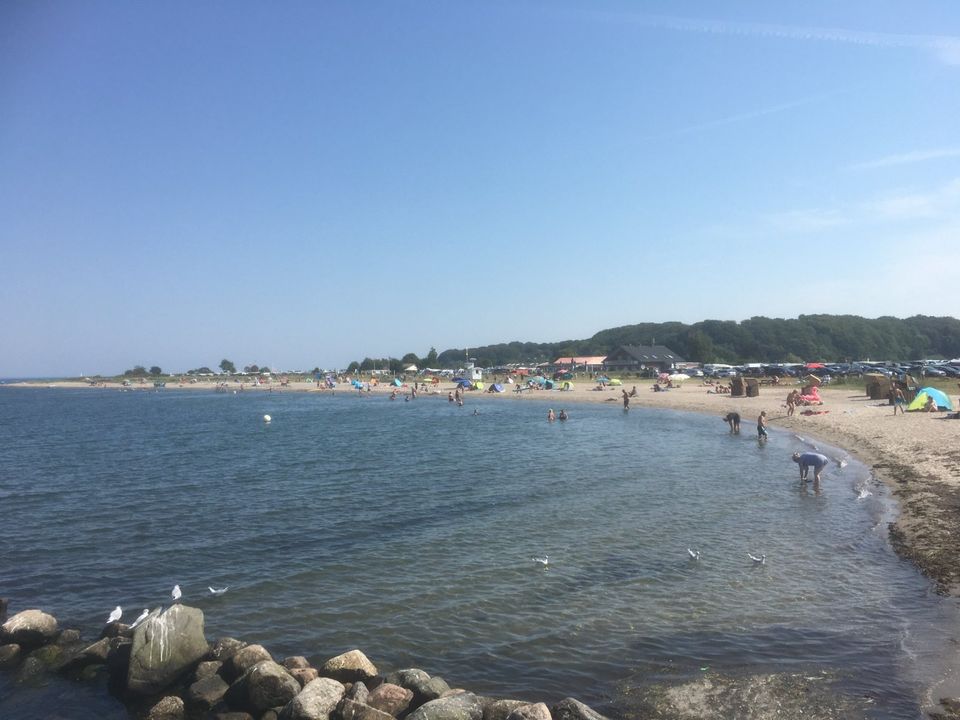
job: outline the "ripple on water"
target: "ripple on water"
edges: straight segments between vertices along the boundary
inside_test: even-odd
[[[419,666],[479,692],[556,700],[571,694],[598,704],[613,698],[620,680],[643,683],[698,677],[702,667],[735,674],[833,668],[842,693],[873,698],[872,717],[901,717],[915,711],[931,656],[948,653],[953,617],[913,568],[893,557],[886,541],[883,497],[857,498],[868,477],[862,465],[829,466],[821,497],[799,487],[790,454],[800,441],[775,429],[762,447],[750,435],[730,436],[714,417],[580,405],[566,424],[544,422],[546,405],[470,399],[480,417],[433,397],[402,404],[374,398],[254,394],[35,392],[5,389],[0,395],[0,431],[9,439],[0,461],[0,499],[16,502],[22,523],[0,527],[0,573],[13,606],[42,605],[70,624],[97,627],[112,606],[153,607],[167,602],[174,582],[206,614],[208,633],[262,642],[276,654],[305,654],[319,660],[359,646],[381,667]],[[231,585],[226,596],[210,597],[207,585]],[[746,553],[766,553],[767,563],[755,566]],[[701,561],[690,562],[686,547],[701,549]],[[549,554],[547,569],[529,558]]]

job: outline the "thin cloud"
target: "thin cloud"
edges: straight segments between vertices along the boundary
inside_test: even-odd
[[[622,19],[644,26],[681,32],[751,37],[780,38],[792,40],[827,42],[884,48],[898,48],[916,50],[931,53],[943,64],[960,67],[960,37],[948,35],[929,35],[886,33],[830,28],[808,27],[758,23],[688,19],[665,16],[637,15],[617,16]],[[612,17],[614,15],[599,13],[596,15]]]
[[[960,147],[952,147],[923,151],[918,151],[888,156],[870,161],[848,165],[847,170],[865,170],[882,168],[916,163],[947,158],[960,157]]]

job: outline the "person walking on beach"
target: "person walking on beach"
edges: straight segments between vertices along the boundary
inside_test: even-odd
[[[801,482],[806,482],[810,468],[814,468],[814,487],[818,488],[820,483],[822,471],[829,461],[827,457],[821,453],[811,452],[802,453],[796,452],[792,456],[792,460],[799,465],[800,475]]]
[[[766,412],[762,411],[757,419],[757,425],[758,441],[764,441],[768,439],[766,428]]]
[[[894,415],[896,415],[898,408],[901,414],[905,414],[904,407],[906,403],[905,397],[901,388],[894,384],[891,387],[890,397],[894,406]]]
[[[741,417],[739,413],[735,412],[730,412],[722,419],[730,425],[730,434],[740,434],[740,425]]]
[[[629,409],[630,396],[626,390],[627,389],[622,389],[623,409],[628,411]]]

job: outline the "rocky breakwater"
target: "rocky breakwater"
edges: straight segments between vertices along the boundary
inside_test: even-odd
[[[277,660],[263,646],[225,637],[209,644],[205,638],[203,613],[198,609],[179,604],[154,612],[134,627],[112,622],[95,642],[83,641],[78,630],[61,631],[55,618],[38,610],[26,610],[11,617],[0,628],[0,669],[35,674],[54,670],[80,683],[106,674],[111,691],[126,704],[132,716],[149,720],[468,720],[605,720],[599,713],[570,697],[550,707],[543,703],[480,696],[466,690],[450,688],[444,680],[418,669],[404,669],[384,674],[358,649],[315,663],[300,655]]]

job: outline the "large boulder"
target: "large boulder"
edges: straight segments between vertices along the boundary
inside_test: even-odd
[[[607,720],[606,717],[597,712],[585,704],[571,697],[568,697],[554,705],[552,709],[552,716],[554,720]]]
[[[243,675],[251,668],[261,662],[273,659],[269,652],[261,645],[254,644],[245,646],[237,650],[225,660],[221,673],[228,682],[232,682]]]
[[[348,689],[345,697],[356,702],[366,704],[369,697],[370,692],[366,684],[361,681],[357,681]]]
[[[271,660],[265,660],[253,666],[240,678],[231,685],[225,696],[225,700],[232,707],[259,715],[272,708],[284,706],[295,698],[301,691],[300,684],[284,667]]]
[[[214,674],[200,678],[188,688],[185,697],[190,708],[202,712],[209,711],[222,700],[229,686],[219,675]]]
[[[289,670],[310,668],[310,662],[303,656],[289,656],[283,660],[282,664]]]
[[[372,690],[366,700],[366,704],[393,717],[399,717],[409,708],[414,696],[413,691],[392,683],[384,683]]]
[[[515,709],[508,715],[507,720],[552,720],[551,714],[549,708],[543,702],[532,704],[525,704]]]
[[[234,638],[226,637],[215,641],[209,650],[207,659],[224,662],[241,649],[247,646],[246,642]]]
[[[159,693],[202,659],[208,651],[209,647],[204,634],[204,618],[201,610],[181,604],[175,604],[161,613],[154,612],[135,629],[127,676],[127,689],[135,693],[146,695]]]
[[[304,687],[311,682],[319,677],[318,671],[315,668],[309,667],[307,668],[297,668],[290,670],[291,675],[296,678],[302,687]]]
[[[86,667],[93,665],[105,665],[111,648],[111,638],[102,638],[96,642],[77,651],[70,656],[63,663],[60,668],[61,672],[70,675],[76,675]]]
[[[177,696],[167,696],[162,698],[149,709],[146,715],[146,720],[184,720],[185,716],[185,708],[183,700]]]
[[[344,699],[341,705],[340,710],[341,720],[396,720],[393,716],[362,703],[348,699]]]
[[[483,720],[506,720],[511,713],[519,708],[529,704],[525,701],[510,699],[498,699],[488,704],[484,708]]]
[[[219,674],[223,664],[222,662],[214,660],[209,660],[207,661],[201,661],[197,666],[194,673],[194,682],[210,676]]]
[[[450,690],[449,686],[441,677],[432,677],[424,671],[413,668],[408,668],[389,673],[385,678],[386,683],[398,685],[413,692],[412,707],[417,707],[430,701],[438,699]]]
[[[280,720],[328,720],[344,697],[345,689],[343,684],[333,679],[322,677],[309,682],[297,696],[288,704],[284,708],[280,715]]]
[[[427,702],[407,716],[407,720],[482,720],[483,712],[483,705],[474,693],[462,692]]]
[[[0,643],[14,643],[20,645],[22,649],[29,650],[46,644],[56,639],[58,632],[57,620],[53,616],[36,609],[29,609],[16,614],[0,626]]]
[[[322,677],[328,677],[344,683],[369,680],[377,676],[378,670],[360,650],[354,649],[330,659],[320,668],[319,673]]]

